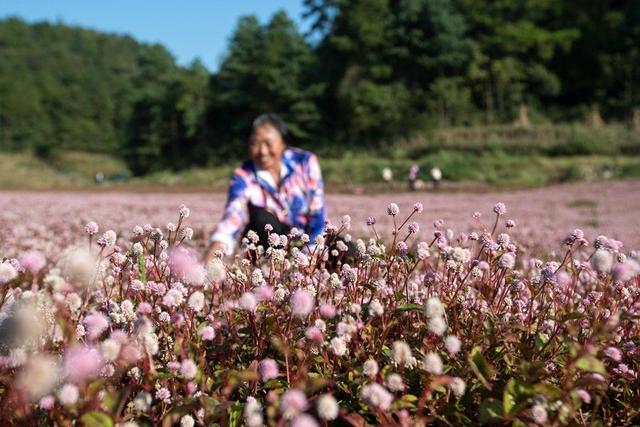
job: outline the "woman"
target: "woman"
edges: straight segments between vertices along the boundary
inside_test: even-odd
[[[275,114],[263,114],[254,120],[248,144],[249,159],[234,171],[229,187],[228,198],[223,218],[217,225],[209,240],[210,245],[206,259],[211,259],[216,251],[222,250],[227,255],[232,254],[239,239],[251,229],[259,235],[259,244],[266,247],[268,235],[265,229],[265,224],[270,224],[274,233],[287,234],[293,226],[308,234],[310,238],[310,244],[314,243],[316,237],[322,234],[325,223],[325,210],[323,181],[317,157],[312,153],[295,148],[286,146],[287,128],[283,121]]]

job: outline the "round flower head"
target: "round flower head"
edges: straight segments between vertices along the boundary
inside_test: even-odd
[[[266,382],[279,376],[279,371],[278,366],[275,360],[271,359],[263,359],[259,364],[259,371],[263,382]]]
[[[319,397],[316,403],[317,412],[320,418],[328,421],[336,419],[338,415],[339,407],[336,400],[331,394],[326,394]]]
[[[423,363],[423,369],[428,372],[434,375],[441,375],[443,371],[443,364],[441,359],[437,354],[433,352],[428,352],[425,356]]]
[[[377,383],[373,383],[367,385],[362,388],[361,393],[361,397],[364,402],[368,405],[376,407],[384,411],[388,411],[393,401],[393,395],[387,391],[384,387]]]
[[[305,395],[302,391],[295,389],[290,389],[282,395],[281,400],[280,410],[285,419],[290,419],[301,413],[305,411],[308,407],[307,399]]]
[[[4,284],[10,282],[18,276],[18,272],[14,266],[7,262],[0,262],[0,284]]]
[[[458,353],[460,351],[461,347],[461,341],[454,335],[450,335],[445,338],[444,343],[445,347],[450,355],[454,355]]]
[[[301,317],[306,317],[313,309],[315,303],[312,295],[308,291],[304,290],[297,290],[291,297],[289,302],[291,307],[292,313],[296,316]]]
[[[207,326],[203,327],[199,334],[202,340],[205,341],[213,340],[215,337],[215,331],[213,327],[211,326]]]
[[[499,202],[494,206],[493,210],[496,214],[500,216],[506,214],[507,210],[505,204],[501,202]]]
[[[398,205],[394,203],[390,203],[387,208],[387,214],[391,216],[397,216],[399,213],[399,209]]]
[[[79,397],[79,391],[77,387],[73,384],[64,384],[58,393],[58,398],[61,404],[65,406],[70,406],[74,405],[77,401]]]
[[[299,414],[292,420],[290,426],[293,427],[319,427],[319,425],[315,419],[310,415],[306,414]]]
[[[378,365],[376,361],[372,359],[369,359],[363,363],[363,374],[369,377],[370,378],[375,378],[379,371],[379,369]]]
[[[98,224],[93,221],[91,221],[85,225],[85,231],[88,235],[92,236],[98,233],[99,229]]]
[[[194,361],[190,359],[186,359],[184,360],[183,360],[180,366],[180,373],[187,379],[191,379],[195,378],[197,371],[197,367]]]
[[[420,202],[416,202],[414,205],[414,211],[418,213],[422,213],[423,209],[423,204]]]
[[[35,274],[43,268],[46,264],[46,260],[42,253],[38,251],[33,250],[25,253],[21,256],[19,261],[21,265],[24,269],[32,274]]]
[[[244,292],[239,300],[239,305],[242,309],[246,311],[253,312],[256,310],[257,304],[257,300],[252,292]]]
[[[598,249],[592,256],[590,262],[592,269],[597,272],[602,273],[607,273],[611,270],[613,263],[613,255],[608,250],[604,249]]]

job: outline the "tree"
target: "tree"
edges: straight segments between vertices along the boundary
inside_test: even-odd
[[[322,91],[322,85],[311,81],[310,72],[314,65],[314,57],[311,49],[285,12],[277,12],[265,26],[260,25],[255,15],[244,17],[239,20],[230,43],[229,51],[212,83],[210,119],[216,133],[220,137],[217,149],[223,159],[227,154],[237,157],[245,153],[247,130],[251,122],[258,114],[271,111],[280,114],[287,123],[294,137],[304,143],[318,130],[319,114],[314,101]]]

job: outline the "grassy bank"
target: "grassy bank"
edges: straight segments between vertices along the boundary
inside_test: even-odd
[[[640,176],[640,133],[621,126],[610,126],[600,129],[593,129],[582,126],[556,125],[523,129],[510,126],[437,130],[409,139],[395,142],[386,148],[369,151],[322,149],[316,150],[320,158],[328,191],[352,191],[357,188],[366,191],[394,191],[403,188],[410,165],[417,164],[422,168],[418,178],[428,181],[428,171],[435,164],[442,170],[446,188],[453,189],[488,186],[505,188],[541,186],[553,183],[586,180],[603,180]],[[158,172],[142,177],[132,178],[126,164],[119,159],[105,155],[74,152],[64,152],[47,161],[26,153],[0,153],[0,189],[91,189],[96,187],[95,174],[100,170],[108,180],[102,187],[109,189],[197,191],[224,191],[236,162],[227,165],[207,168],[194,168],[177,172],[168,171]],[[381,171],[386,167],[392,169],[395,183],[388,185],[382,182]]]

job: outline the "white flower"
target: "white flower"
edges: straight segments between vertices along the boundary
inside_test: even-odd
[[[254,397],[248,396],[244,409],[244,418],[245,424],[249,427],[261,427],[263,424],[262,405]]]
[[[437,335],[443,335],[447,328],[447,325],[443,317],[435,317],[428,320],[428,329],[432,332]]]
[[[378,373],[379,369],[378,365],[376,361],[372,359],[369,359],[363,363],[363,374],[371,378],[375,377]]]
[[[444,343],[445,347],[447,350],[449,354],[453,355],[459,352],[461,348],[461,341],[454,335],[450,335],[445,338]]]
[[[70,384],[66,384],[58,391],[58,398],[61,404],[65,406],[70,406],[74,405],[77,401],[79,396],[79,391],[76,385]]]
[[[217,282],[221,282],[225,280],[226,276],[226,270],[224,264],[220,258],[212,258],[208,263],[206,267],[208,277],[210,281]]]
[[[610,271],[613,264],[613,255],[608,251],[604,249],[598,249],[592,256],[590,262],[592,269],[598,272],[606,273]]]
[[[346,343],[343,339],[338,337],[335,337],[331,340],[330,345],[331,349],[334,354],[339,357],[344,355],[347,351]]]
[[[196,291],[189,297],[188,304],[191,309],[197,312],[200,312],[204,307],[204,295],[201,291]]]
[[[329,394],[325,394],[318,398],[316,405],[318,414],[321,419],[326,420],[332,420],[336,419],[338,415],[339,407],[336,400],[333,396]]]
[[[4,284],[16,278],[18,274],[17,270],[11,264],[7,262],[2,262],[4,263],[0,263],[0,284]]]
[[[111,246],[115,245],[117,238],[115,231],[111,230],[107,230],[103,235],[103,237],[106,243],[106,246]]]
[[[431,318],[444,316],[445,313],[444,306],[440,300],[436,297],[432,297],[427,300],[425,307],[425,313],[428,318]]]
[[[59,367],[54,358],[43,354],[39,354],[32,357],[20,373],[16,381],[17,386],[25,392],[31,401],[36,401],[51,391],[58,381],[60,371]]]
[[[387,386],[391,391],[396,392],[403,391],[405,387],[402,378],[399,374],[395,373],[392,373],[387,377],[386,382]]]
[[[466,387],[465,381],[462,379],[458,377],[454,377],[448,385],[448,386],[453,393],[456,397],[460,397],[464,394]]]
[[[180,421],[180,426],[183,427],[193,427],[195,424],[194,420],[192,416],[187,414],[182,417]]]
[[[369,315],[373,317],[382,316],[384,312],[384,308],[380,301],[376,299],[374,299],[369,305]]]
[[[429,352],[425,357],[423,363],[423,369],[428,372],[434,375],[441,375],[443,371],[443,364],[441,358],[437,354],[433,352]]]
[[[119,354],[121,348],[120,343],[112,339],[105,339],[101,344],[101,348],[102,354],[105,360],[110,361],[115,361]]]
[[[255,312],[257,305],[257,300],[254,294],[250,292],[244,292],[240,298],[238,302],[240,307],[244,310],[251,312]]]
[[[396,365],[408,365],[411,360],[412,356],[412,352],[409,346],[406,342],[402,341],[395,341],[392,346],[392,357]]]

